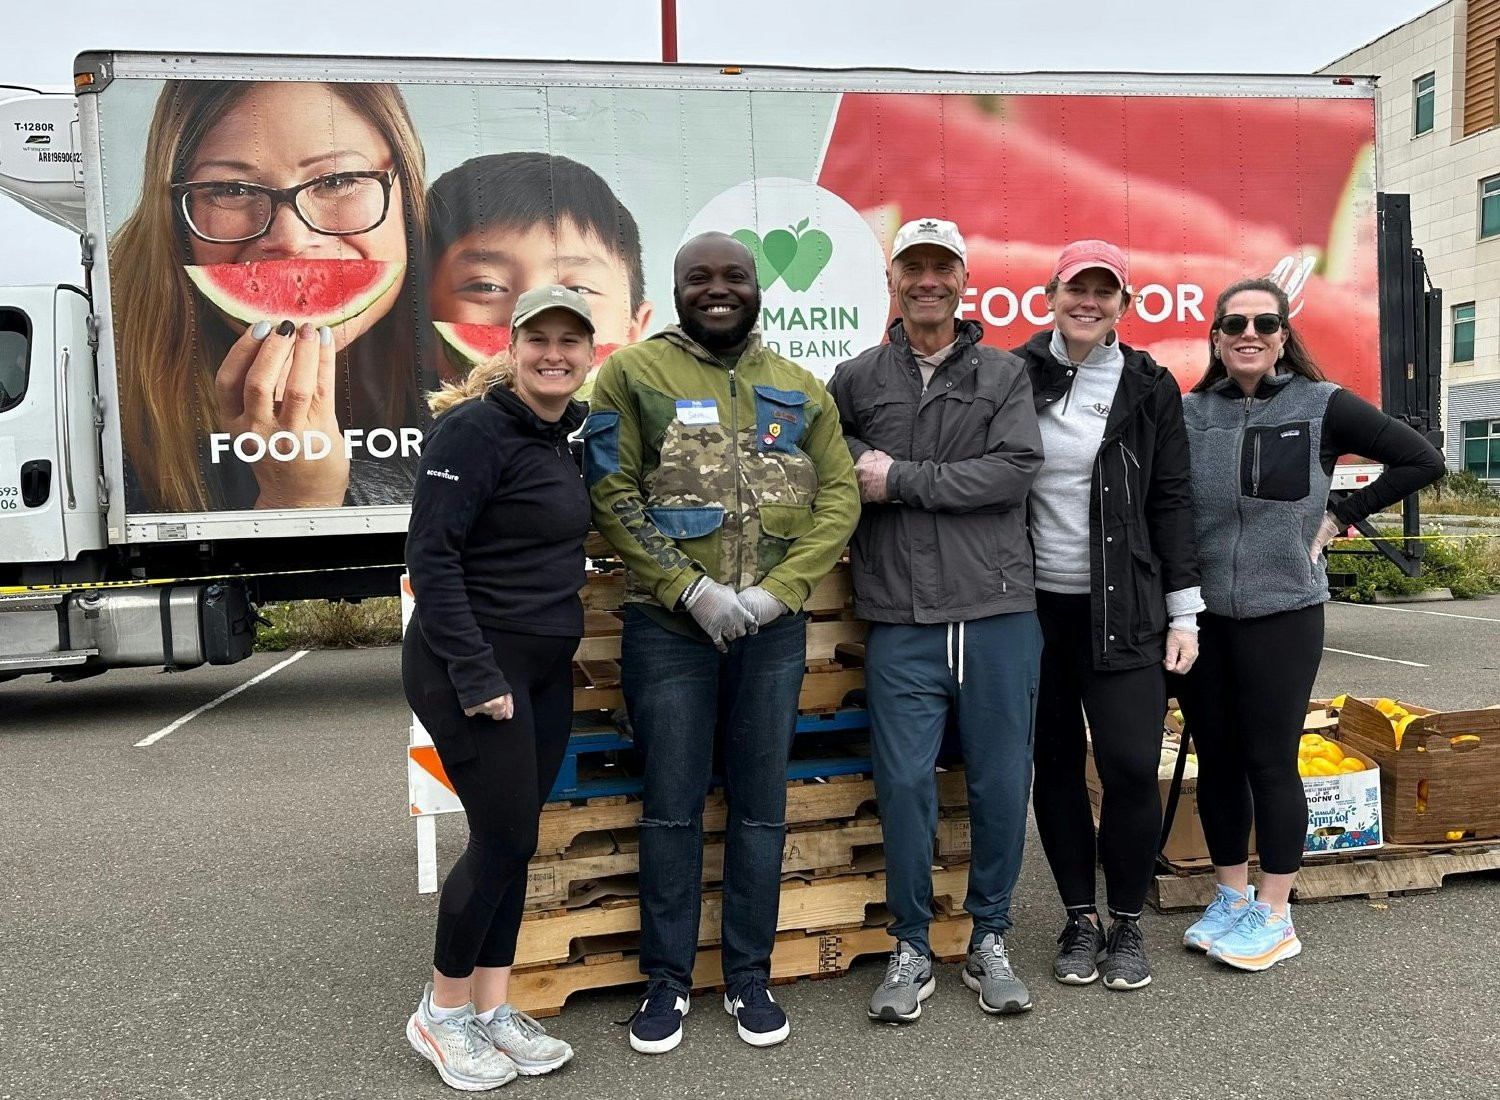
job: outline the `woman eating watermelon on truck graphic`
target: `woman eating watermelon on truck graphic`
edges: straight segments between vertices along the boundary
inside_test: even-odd
[[[426,414],[420,402],[413,304],[394,309],[406,288],[414,251],[425,234],[424,156],[404,101],[392,84],[168,81],[159,96],[147,139],[141,202],[112,242],[118,272],[115,318],[128,497],[132,511],[176,512],[408,503]]]
[[[510,317],[518,294],[540,285],[562,284],[587,298],[596,324],[595,367],[577,396],[586,401],[599,363],[618,346],[639,341],[649,329],[654,307],[645,299],[641,236],[635,219],[598,172],[574,160],[545,152],[515,151],[474,157],[441,175],[429,191],[427,252],[431,266],[426,303],[448,353],[438,365],[445,381],[453,381],[475,364],[484,362],[508,346]]]

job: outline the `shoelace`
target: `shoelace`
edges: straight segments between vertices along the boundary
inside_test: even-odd
[[[524,1037],[531,1038],[546,1036],[545,1029],[535,1020],[520,1010],[513,1009],[511,1013],[510,1018]]]
[[[674,1010],[678,995],[671,987],[663,985],[649,991],[647,996],[628,1018],[615,1021],[617,1026],[628,1026],[640,1015],[658,1011],[664,1012]]]
[[[1241,926],[1245,926],[1252,930],[1258,930],[1267,924],[1270,916],[1269,910],[1263,909],[1256,903],[1245,907],[1235,925],[1235,930],[1239,930]]]
[[[999,979],[1009,979],[1015,976],[1009,963],[1008,956],[1003,940],[997,937],[994,941],[990,949],[981,953],[981,960],[989,977]]]
[[[1095,926],[1084,916],[1079,914],[1070,917],[1068,923],[1056,939],[1065,954],[1083,950],[1089,946]]]
[[[1132,920],[1117,920],[1109,932],[1106,946],[1109,953],[1116,956],[1122,953],[1136,954],[1141,953],[1143,948],[1143,939],[1137,923]]]
[[[760,975],[752,975],[743,979],[736,986],[732,992],[731,1001],[738,999],[742,1006],[751,1007],[759,1004],[767,999],[768,993],[768,981]]]
[[[1216,895],[1205,914],[1219,917],[1226,916],[1236,911],[1234,899],[1216,891]]]
[[[461,1019],[461,1033],[466,1054],[475,1054],[486,1049],[493,1049],[493,1043],[487,1030],[477,1016],[471,1013]]]
[[[893,988],[910,983],[914,976],[918,962],[918,957],[908,952],[892,953],[889,961],[884,986]]]

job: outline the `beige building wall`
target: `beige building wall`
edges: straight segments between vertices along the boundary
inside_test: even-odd
[[[1500,16],[1500,0],[1449,0],[1323,68],[1320,73],[1378,76],[1377,185],[1380,190],[1411,195],[1413,242],[1425,255],[1433,284],[1444,290],[1443,411],[1449,466],[1464,466],[1463,423],[1469,422],[1471,436],[1483,420],[1500,436],[1500,234],[1480,237],[1481,188],[1485,180],[1500,178],[1500,91],[1495,85],[1493,61],[1500,44],[1490,35]],[[1454,307],[1474,305],[1474,350],[1472,360],[1454,362]],[[1433,127],[1428,133],[1416,134],[1416,82],[1429,73],[1434,77]],[[1490,477],[1500,477],[1500,444],[1495,444]]]

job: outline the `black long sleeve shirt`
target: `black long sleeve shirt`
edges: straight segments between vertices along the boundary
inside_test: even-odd
[[[496,386],[485,398],[464,402],[441,415],[427,436],[414,495],[405,558],[416,602],[416,621],[432,651],[445,662],[462,706],[475,706],[511,691],[484,635],[484,626],[533,635],[563,636],[583,634],[583,608],[578,594],[584,582],[583,543],[590,524],[590,506],[578,467],[569,450],[566,436],[583,422],[584,406],[575,402],[557,424],[543,421],[511,390]]]
[[[1341,524],[1351,525],[1421,489],[1441,476],[1445,469],[1442,455],[1418,432],[1343,387],[1330,397],[1323,422],[1320,458],[1324,471],[1331,474],[1340,455],[1353,454],[1383,463],[1387,469],[1374,482],[1349,494],[1345,499],[1329,507]]]

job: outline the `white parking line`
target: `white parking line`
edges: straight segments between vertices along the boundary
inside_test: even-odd
[[[1386,611],[1404,613],[1430,615],[1441,617],[1500,623],[1500,618],[1492,618],[1488,617],[1431,611],[1410,608],[1394,607],[1383,605],[1351,604],[1344,604],[1340,606],[1357,607],[1372,610]]]
[[[1382,662],[1399,664],[1412,667],[1427,668],[1431,666],[1422,663],[1385,657],[1353,651],[1349,651],[1325,646],[1323,651],[1363,658]]]
[[[308,651],[297,651],[290,657],[265,670],[246,682],[222,694],[218,697],[172,722],[168,725],[135,743],[133,747],[149,747],[195,718],[274,674],[305,656]]]

